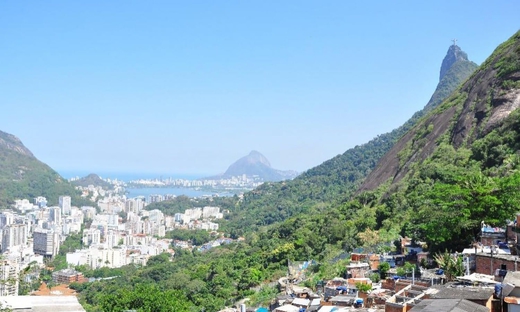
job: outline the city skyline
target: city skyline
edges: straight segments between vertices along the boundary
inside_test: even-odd
[[[224,172],[231,163],[253,150],[262,152],[276,169],[305,171],[351,148],[399,126],[427,103],[438,81],[440,64],[454,38],[472,61],[481,64],[494,48],[518,30],[516,14],[520,8],[520,3],[501,1],[490,7],[487,2],[457,3],[443,1],[432,3],[389,3],[374,1],[363,3],[330,2],[326,5],[304,1],[182,4],[159,1],[153,5],[135,2],[91,2],[87,4],[57,1],[50,3],[0,3],[0,57],[6,61],[0,73],[0,99],[4,108],[0,118],[0,130],[16,135],[41,160],[59,172],[186,174],[202,176]]]

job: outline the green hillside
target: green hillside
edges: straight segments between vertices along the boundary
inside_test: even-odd
[[[415,127],[399,140],[368,177],[361,188],[367,192],[361,193],[350,205],[359,205],[362,201],[367,214],[372,214],[373,230],[397,231],[427,243],[431,250],[459,250],[466,247],[478,238],[481,222],[495,226],[499,226],[512,219],[520,206],[520,159],[519,154],[520,144],[520,38],[520,32],[498,47],[477,72],[440,106],[422,119]],[[371,200],[365,200],[371,194]]]
[[[244,195],[244,200],[237,206],[236,213],[232,218],[233,223],[240,229],[252,229],[284,220],[294,215],[306,212],[313,208],[323,209],[327,207],[332,207],[344,202],[353,194],[382,157],[392,148],[394,144],[426,114],[435,108],[475,71],[477,65],[467,59],[467,55],[457,46],[451,46],[444,59],[439,83],[430,100],[422,110],[414,114],[406,123],[390,132],[381,135],[362,145],[354,147],[314,168],[308,170],[293,180],[276,183],[266,183],[255,190]]]
[[[18,138],[10,134],[0,131],[0,208],[4,208],[8,207],[13,203],[15,199],[21,199],[26,198],[31,200],[35,197],[40,196],[46,197],[49,205],[58,205],[58,196],[65,195],[71,195],[74,205],[91,204],[91,202],[81,198],[77,190],[57,173],[48,166],[37,159],[34,156],[22,143]]]
[[[116,279],[74,286],[80,293],[80,300],[88,310],[117,311],[123,309],[142,307],[153,302],[156,309],[173,305],[177,311],[197,310],[216,311],[245,297],[251,298],[247,305],[253,306],[270,301],[276,292],[272,287],[265,286],[255,290],[251,289],[286,275],[288,261],[316,260],[318,264],[312,268],[313,278],[304,284],[313,287],[318,280],[331,278],[343,274],[345,268],[343,260],[345,253],[361,246],[375,250],[383,250],[402,232],[420,233],[420,228],[410,225],[410,221],[416,221],[410,207],[406,206],[406,198],[400,187],[389,179],[369,190],[356,195],[352,200],[348,199],[363,179],[376,165],[385,153],[407,138],[419,136],[417,142],[425,135],[437,132],[427,124],[426,130],[419,131],[428,119],[443,118],[442,113],[458,102],[459,97],[455,95],[441,105],[430,105],[430,109],[418,113],[405,125],[391,133],[380,136],[367,144],[350,150],[305,173],[297,179],[280,183],[267,183],[255,190],[246,194],[242,200],[227,198],[225,207],[231,211],[231,218],[222,224],[237,235],[245,234],[245,241],[215,248],[207,252],[177,250],[174,261],[169,261],[167,256],[155,256],[144,269],[130,266],[114,270],[105,270],[95,273],[104,276],[120,276]],[[428,174],[438,166],[437,171],[456,176],[466,169],[468,148],[457,150],[447,143],[445,147],[434,141],[439,146],[437,156],[431,158],[430,165],[422,174]],[[506,190],[515,183],[515,174],[495,182]],[[439,203],[443,200],[448,204],[454,201],[450,198],[434,198],[435,194],[446,194],[444,185],[439,185],[440,190],[432,193],[432,199]],[[177,211],[192,205],[179,198],[170,211]],[[403,158],[401,169],[408,165],[413,169],[423,165],[411,161]],[[160,301],[156,294],[161,291],[168,291],[166,298]],[[443,220],[453,217],[448,212],[445,216],[431,214]],[[165,202],[156,208],[169,209],[169,203]],[[428,181],[432,186],[437,185],[433,176]],[[414,183],[407,176],[406,180],[409,186]],[[493,210],[496,219],[503,217]],[[144,300],[133,300],[141,295]],[[465,219],[458,218],[458,222],[464,223]],[[453,119],[449,118],[446,123],[451,124]],[[376,168],[382,168],[381,160]],[[474,83],[474,78],[467,83]],[[393,167],[385,170],[392,171]]]

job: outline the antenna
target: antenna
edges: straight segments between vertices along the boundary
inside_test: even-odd
[[[452,39],[453,45],[456,46],[457,44],[457,39]]]

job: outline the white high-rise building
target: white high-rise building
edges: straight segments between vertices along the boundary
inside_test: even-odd
[[[46,207],[47,203],[47,199],[44,197],[40,196],[35,198],[34,199],[34,204],[40,207],[41,208]]]
[[[179,213],[175,213],[174,217],[174,221],[178,223],[181,223],[183,221],[184,215],[185,214]]]
[[[2,211],[4,212],[0,213],[0,229],[3,228],[8,225],[12,224],[14,221],[14,215],[10,212],[6,211]]]
[[[119,241],[121,237],[117,231],[109,231],[105,236],[105,243],[108,248],[111,248],[119,245]]]
[[[186,209],[184,214],[185,216],[186,217],[190,219],[188,220],[197,220],[201,218],[202,214],[202,209],[200,208],[195,208],[191,209]]]
[[[91,228],[83,231],[83,244],[86,246],[95,245],[100,244],[101,240],[101,232],[99,229]]]
[[[162,238],[163,237],[165,237],[166,233],[166,229],[164,225],[160,225],[155,227],[152,229],[152,235]]]
[[[33,250],[35,254],[39,254],[48,257],[52,257],[58,254],[60,243],[59,234],[49,230],[40,229],[36,229],[33,233]]]
[[[18,264],[7,261],[2,261],[0,264],[0,296],[18,296],[19,280],[19,269]]]
[[[63,215],[70,215],[71,209],[71,197],[69,196],[60,196],[59,199],[59,206]]]
[[[15,204],[14,205],[15,209],[20,211],[23,213],[25,213],[27,211],[31,211],[38,208],[37,206],[32,204],[28,199],[24,199],[20,200],[15,200]]]
[[[107,215],[107,223],[108,227],[113,228],[113,227],[117,228],[119,223],[119,216],[116,214],[111,214]]]
[[[218,207],[207,206],[203,208],[202,216],[204,219],[213,218],[221,218],[222,216],[222,214],[220,212],[220,208]]]
[[[164,221],[164,215],[160,210],[156,209],[149,211],[149,220],[158,224],[162,224]]]
[[[144,202],[142,198],[134,198],[126,200],[125,205],[125,211],[128,212],[132,212],[138,214],[144,207]]]
[[[50,207],[49,210],[49,221],[53,222],[57,224],[61,224],[62,220],[62,216],[61,214],[62,210],[60,207],[54,206],[56,207]]]
[[[2,232],[2,252],[4,252],[11,248],[15,246],[25,246],[27,243],[27,236],[28,232],[27,229],[27,225],[23,224],[12,224],[5,227]]]

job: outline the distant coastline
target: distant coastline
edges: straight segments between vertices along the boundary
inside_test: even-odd
[[[190,188],[126,188],[126,194],[128,198],[132,198],[140,196],[144,196],[148,199],[149,195],[165,195],[170,194],[178,196],[198,197],[218,195],[219,196],[232,196],[235,194],[227,192],[223,193],[212,190],[198,190]]]
[[[75,177],[79,177],[79,178],[87,176],[89,174],[94,173],[98,175],[104,179],[116,179],[121,181],[128,182],[133,180],[146,179],[164,179],[168,178],[192,180],[196,180],[211,175],[209,174],[186,174],[164,173],[165,174],[157,173],[145,173],[103,172],[75,170],[59,170],[58,173],[66,179],[70,179]]]

